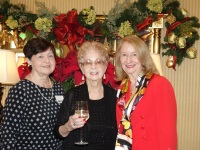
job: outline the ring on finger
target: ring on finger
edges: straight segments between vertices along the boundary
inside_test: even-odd
[[[76,126],[76,125],[75,121],[73,125]]]

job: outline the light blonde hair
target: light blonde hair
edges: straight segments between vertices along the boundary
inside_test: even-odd
[[[122,39],[121,40],[118,46],[118,48],[116,52],[115,61],[116,81],[120,81],[124,79],[129,77],[128,76],[122,68],[121,62],[120,61],[121,49],[123,44],[127,42],[128,43],[134,47],[137,53],[137,56],[143,67],[143,70],[142,70],[144,74],[151,73],[156,73],[158,72],[153,61],[147,46],[147,44],[138,37],[133,35],[129,36],[127,36]]]
[[[78,53],[77,57],[79,65],[83,63],[84,60],[83,59],[87,52],[91,50],[95,50],[96,51],[101,55],[103,60],[106,61],[106,65],[109,61],[109,58],[108,53],[105,48],[103,44],[99,42],[93,41],[87,41],[83,43],[80,47],[78,51]]]

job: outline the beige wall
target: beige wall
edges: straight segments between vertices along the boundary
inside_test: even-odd
[[[163,72],[164,76],[168,78],[171,82],[174,88],[176,95],[177,99],[178,115],[178,123],[177,121],[178,130],[179,146],[178,150],[200,150],[200,90],[200,51],[200,40],[195,45],[198,51],[197,58],[193,60],[185,59],[181,66],[177,66],[175,71],[172,69],[167,68],[166,64],[167,56],[161,58]],[[39,1],[46,1],[46,5],[49,9],[54,5],[60,12],[65,13],[75,7],[79,12],[82,8],[86,8],[90,6],[94,6],[95,10],[96,10],[97,14],[107,14],[110,9],[114,6],[114,0],[48,0],[50,1],[42,0]],[[199,8],[200,4],[200,0],[180,0],[181,6],[189,11],[190,16],[196,16],[200,19],[200,10]],[[9,0],[13,3],[22,3],[26,5],[28,10],[35,11],[35,7],[34,0]],[[162,36],[164,36],[165,30],[164,28],[162,31]]]

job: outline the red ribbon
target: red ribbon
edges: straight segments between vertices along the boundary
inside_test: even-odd
[[[144,22],[141,23],[136,25],[137,27],[138,32],[139,31],[149,25],[153,23],[155,20],[153,20],[152,16],[147,17],[144,21]],[[161,19],[164,15],[165,14],[158,14],[158,19],[157,20]]]
[[[57,27],[53,29],[56,36],[56,38],[60,43],[68,46],[70,50],[75,50],[76,48],[75,44],[79,45],[83,43],[84,41],[84,37],[88,34],[94,35],[92,34],[94,33],[90,30],[89,30],[78,23],[78,15],[76,10],[72,10],[66,15],[67,14],[62,14],[54,17],[54,21],[56,22],[57,26]]]
[[[36,35],[38,34],[38,30],[33,29],[30,25],[27,25],[27,28]]]
[[[174,29],[181,24],[189,20],[190,18],[188,16],[186,19],[185,17],[182,21],[178,21],[174,23],[170,26],[166,32],[166,36],[167,35]]]
[[[176,51],[176,47],[172,44],[168,43],[169,46],[175,51]]]
[[[138,32],[139,31],[147,26],[153,22],[153,20],[151,16],[148,17],[144,20],[145,21],[141,23],[136,25],[137,27]]]

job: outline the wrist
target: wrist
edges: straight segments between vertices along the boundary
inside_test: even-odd
[[[69,120],[65,125],[66,130],[69,132],[70,132],[74,129],[70,126]]]

